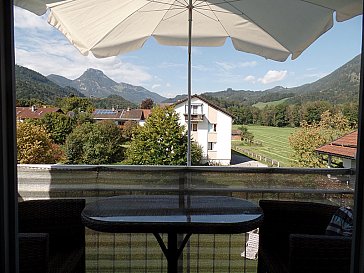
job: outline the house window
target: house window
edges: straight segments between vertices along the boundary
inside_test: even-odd
[[[208,142],[208,150],[210,151],[215,150],[215,147],[216,143],[214,142]]]
[[[192,105],[192,114],[197,114],[198,112],[198,105]]]
[[[192,126],[192,131],[197,131],[197,123],[193,123],[191,124]]]
[[[215,124],[210,123],[212,124],[209,124],[209,132],[216,132],[217,126],[216,122]]]

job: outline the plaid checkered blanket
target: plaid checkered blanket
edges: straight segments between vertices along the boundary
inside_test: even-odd
[[[353,228],[353,216],[352,209],[349,207],[340,207],[334,214],[330,222],[327,227],[326,232],[327,235],[335,235],[348,236],[352,236]]]

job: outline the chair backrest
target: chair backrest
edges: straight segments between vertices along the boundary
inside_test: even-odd
[[[35,200],[25,201],[18,204],[19,232],[28,233],[49,233],[50,250],[55,247],[60,248],[68,248],[84,246],[85,235],[84,230],[84,226],[81,221],[81,213],[85,205],[85,200],[79,199],[53,199],[49,200]]]
[[[261,200],[259,204],[263,211],[264,215],[264,219],[262,227],[260,229],[260,236],[264,237],[264,241],[269,243],[276,244],[281,247],[288,247],[289,235],[297,233],[300,234],[325,234],[326,227],[329,223],[332,216],[339,206],[335,206],[326,204],[307,202],[288,201],[268,200]]]

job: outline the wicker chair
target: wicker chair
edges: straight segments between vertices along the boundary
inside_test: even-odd
[[[331,236],[325,235],[326,228],[332,216],[338,207],[329,205],[306,202],[284,201],[261,200],[260,205],[264,213],[264,220],[260,231],[258,259],[258,273],[343,273],[350,272],[351,238],[339,236]]]
[[[59,273],[81,273],[85,272],[85,229],[81,221],[81,213],[85,205],[85,200],[79,199],[54,199],[52,200],[38,200],[26,201],[19,203],[18,209],[19,213],[19,269],[20,273]]]

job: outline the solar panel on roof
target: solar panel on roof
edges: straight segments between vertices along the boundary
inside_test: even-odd
[[[112,110],[108,109],[96,109],[95,112],[95,114],[100,115],[114,115],[116,112]]]

